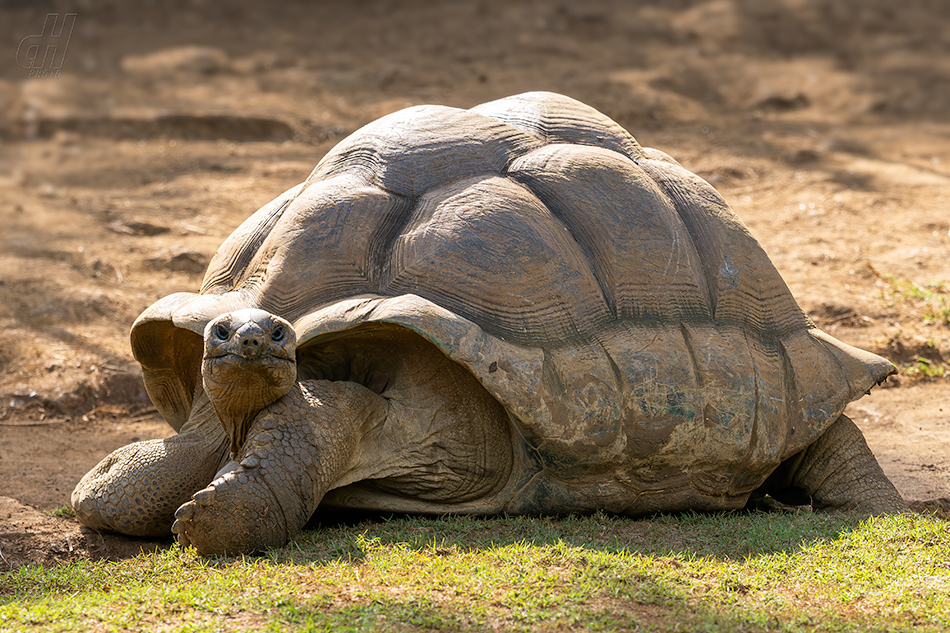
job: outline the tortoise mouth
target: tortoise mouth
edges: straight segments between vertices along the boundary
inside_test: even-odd
[[[273,361],[291,363],[295,363],[296,361],[294,356],[289,357],[284,355],[267,352],[253,358],[249,358],[241,354],[234,352],[222,352],[224,351],[204,356],[202,360],[209,361],[220,361],[224,360],[242,366],[256,366]]]
[[[296,377],[297,371],[295,360],[267,354],[252,358],[248,358],[236,353],[224,353],[226,354],[204,357],[202,365],[202,375],[215,381],[240,382],[252,381],[262,379],[270,383],[292,383]]]
[[[224,391],[229,393],[233,385],[241,384],[245,387],[259,383],[268,385],[284,393],[288,390],[296,378],[297,371],[295,360],[267,353],[253,358],[246,358],[238,353],[229,352],[204,357],[202,365],[202,374],[206,390],[214,383]],[[214,400],[216,395],[209,392],[209,396]]]
[[[292,390],[296,377],[296,364],[294,360],[267,353],[249,359],[236,352],[220,352],[204,358],[201,369],[202,384],[223,428],[231,440],[231,451],[236,454],[243,445],[252,420],[262,409],[278,400]]]

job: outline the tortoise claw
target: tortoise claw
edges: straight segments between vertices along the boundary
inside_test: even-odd
[[[182,546],[188,546],[192,543],[185,533],[186,526],[183,520],[185,521],[190,517],[193,512],[193,504],[184,504],[176,513],[176,517],[182,514],[181,518],[177,518],[172,525],[171,531],[175,536],[178,543]]]
[[[202,506],[209,506],[213,504],[217,496],[216,490],[214,486],[209,486],[209,487],[197,492],[193,497],[194,502]],[[183,509],[186,506],[182,506]]]
[[[172,527],[173,533],[181,533],[184,529],[184,525],[182,522],[191,519],[194,514],[195,508],[193,503],[185,503],[176,510],[175,515],[176,520]],[[176,525],[179,528],[176,532]]]

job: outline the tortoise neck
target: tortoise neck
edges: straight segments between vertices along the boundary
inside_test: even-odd
[[[267,371],[259,371],[241,364],[220,363],[220,359],[206,359],[203,364],[202,379],[203,387],[224,430],[230,439],[230,450],[233,455],[237,455],[246,440],[249,429],[258,415],[265,409],[288,393],[295,381],[277,380]]]

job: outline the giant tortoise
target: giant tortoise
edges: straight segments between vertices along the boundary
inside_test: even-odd
[[[660,151],[644,148],[613,120],[574,99],[551,93],[526,93],[464,110],[439,106],[410,107],[370,123],[332,148],[307,179],[253,214],[218,248],[198,293],[177,293],[155,302],[132,324],[131,343],[152,401],[178,435],[119,448],[83,478],[71,497],[79,519],[88,526],[139,536],[169,533],[203,553],[247,553],[287,542],[321,508],[349,508],[383,512],[442,514],[559,514],[598,511],[635,516],[667,511],[736,509],[761,496],[868,514],[901,511],[903,501],[842,409],[895,371],[891,362],[838,341],[815,327],[799,307],[766,254],[713,188]]]

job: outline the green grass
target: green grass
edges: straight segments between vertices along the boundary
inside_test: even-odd
[[[881,274],[869,263],[870,270],[882,282],[881,301],[886,307],[902,306],[918,316],[922,323],[931,326],[950,327],[950,287],[946,282],[934,281],[921,285],[913,281],[890,274]],[[950,365],[943,356],[935,339],[931,338],[924,343],[922,350],[927,356],[916,356],[908,362],[902,362],[899,367],[900,373],[913,379],[927,379],[942,378],[950,375]],[[900,337],[900,331],[889,339],[888,344],[894,344]]]
[[[901,369],[904,374],[914,377],[923,378],[939,378],[947,375],[947,368],[944,363],[933,361],[923,357],[917,356],[914,361]]]
[[[915,309],[919,310],[925,323],[946,326],[950,326],[950,287],[944,282],[936,281],[921,285],[910,280],[901,278],[891,274],[874,273],[885,282],[885,286],[882,290],[882,300],[886,306],[892,306],[898,303],[910,303]]]
[[[48,515],[64,518],[71,518],[75,517],[75,510],[70,506],[64,505],[56,508],[52,510],[47,511]]]
[[[191,549],[173,548],[119,562],[79,562],[46,568],[26,567],[0,576],[0,630],[76,631],[87,630],[438,631],[442,630],[677,631],[941,631],[950,626],[950,523],[915,514],[861,521],[849,517],[802,514],[739,513],[713,516],[688,515],[636,521],[602,516],[560,519],[500,518],[400,519],[305,531],[288,545],[260,557],[202,558]]]

